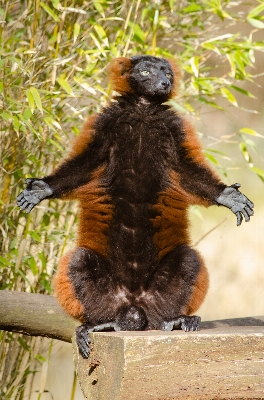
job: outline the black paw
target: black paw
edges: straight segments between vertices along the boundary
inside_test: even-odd
[[[189,316],[183,315],[170,321],[163,321],[161,328],[162,330],[169,331],[176,329],[181,329],[187,332],[190,331],[198,331],[200,326],[201,318],[198,316]]]
[[[21,192],[17,198],[17,203],[21,210],[24,210],[28,213],[42,200],[52,195],[53,194],[53,190],[43,181],[39,179],[33,178],[31,178],[24,181],[28,184],[26,188]]]
[[[89,336],[88,337],[89,329],[84,325],[80,325],[76,330],[76,341],[78,346],[79,352],[83,358],[87,359],[89,357],[90,353],[90,346],[91,340]]]
[[[250,221],[250,217],[254,215],[254,210],[253,212],[254,205],[245,195],[237,189],[241,186],[238,182],[228,187],[227,186],[216,200],[218,204],[222,205],[229,208],[237,217],[237,226],[241,225],[243,218],[243,216],[246,222]]]

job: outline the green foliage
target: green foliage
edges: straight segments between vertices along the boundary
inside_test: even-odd
[[[254,41],[255,33],[264,26],[264,1],[254,1],[252,6],[241,7],[242,1],[216,0],[202,0],[198,2],[190,0],[166,1],[133,0],[129,3],[118,0],[78,1],[9,1],[0,3],[0,107],[1,195],[0,248],[1,289],[46,293],[51,293],[51,279],[59,258],[73,238],[76,204],[53,201],[41,203],[29,216],[19,210],[15,203],[15,198],[24,186],[25,178],[33,176],[41,177],[49,173],[58,163],[67,149],[71,138],[78,134],[83,121],[91,113],[98,110],[109,99],[110,89],[105,79],[107,66],[113,57],[134,55],[138,53],[177,58],[184,73],[184,79],[181,85],[179,97],[170,103],[178,111],[189,114],[197,114],[197,104],[201,103],[219,109],[219,97],[225,99],[226,106],[239,107],[237,93],[242,94],[250,99],[255,97],[240,85],[245,81],[255,81],[251,71],[255,61],[255,51],[264,51],[263,42]],[[16,342],[17,335],[2,333],[4,345],[1,356],[1,365],[6,373],[2,374],[1,398],[23,399],[24,385],[32,379],[37,363],[43,362],[35,339],[22,337]],[[242,127],[236,138],[247,167],[264,181],[264,172],[254,165],[252,154],[256,151],[254,137],[263,137],[248,127]],[[222,170],[220,159],[229,157],[218,151],[210,148],[205,150],[207,158]],[[236,27],[238,23],[248,29],[249,34],[243,36]],[[10,358],[14,345],[18,356]]]

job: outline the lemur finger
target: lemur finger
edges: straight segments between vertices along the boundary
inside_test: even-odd
[[[242,222],[243,219],[241,214],[239,213],[241,212],[236,212],[235,215],[236,213],[237,221],[237,226],[240,226]]]
[[[33,208],[35,205],[36,204],[29,203],[28,207],[26,209],[26,213],[30,213],[30,212]]]
[[[248,215],[253,216],[254,214],[254,210],[252,210],[247,204],[244,209],[245,209],[248,214]]]
[[[250,218],[246,210],[244,209],[242,209],[241,212],[244,216],[245,222],[251,221],[250,220]]]
[[[19,201],[24,198],[24,195],[22,191],[17,197],[17,199],[16,197],[17,201]]]
[[[21,206],[27,201],[24,197],[22,198],[20,199],[22,200],[17,201],[17,203],[20,207]]]
[[[249,206],[251,209],[254,208],[254,204],[255,203],[251,202],[248,198],[246,203],[248,207]]]
[[[29,203],[26,199],[20,207],[20,210],[23,210],[27,208],[30,203]]]

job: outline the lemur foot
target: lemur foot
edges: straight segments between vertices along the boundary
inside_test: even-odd
[[[182,315],[170,321],[163,321],[161,328],[162,330],[167,331],[171,331],[175,329],[179,329],[179,328],[187,332],[190,331],[195,331],[199,330],[201,319],[199,316],[190,316]]]
[[[116,331],[120,330],[116,323],[112,322],[103,324],[91,327],[91,325],[85,324],[80,325],[76,330],[76,342],[78,346],[79,352],[83,358],[87,359],[89,357],[90,353],[90,348],[91,340],[89,336],[89,333],[93,332],[108,331]]]

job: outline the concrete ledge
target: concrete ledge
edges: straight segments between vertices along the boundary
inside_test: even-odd
[[[195,333],[186,333],[182,331],[165,332],[157,331],[142,332],[98,333],[91,334],[93,344],[90,359],[84,360],[79,355],[73,338],[74,356],[80,383],[85,397],[90,400],[132,400],[213,399],[264,399],[264,317],[255,317],[240,319],[204,322],[200,331]]]

